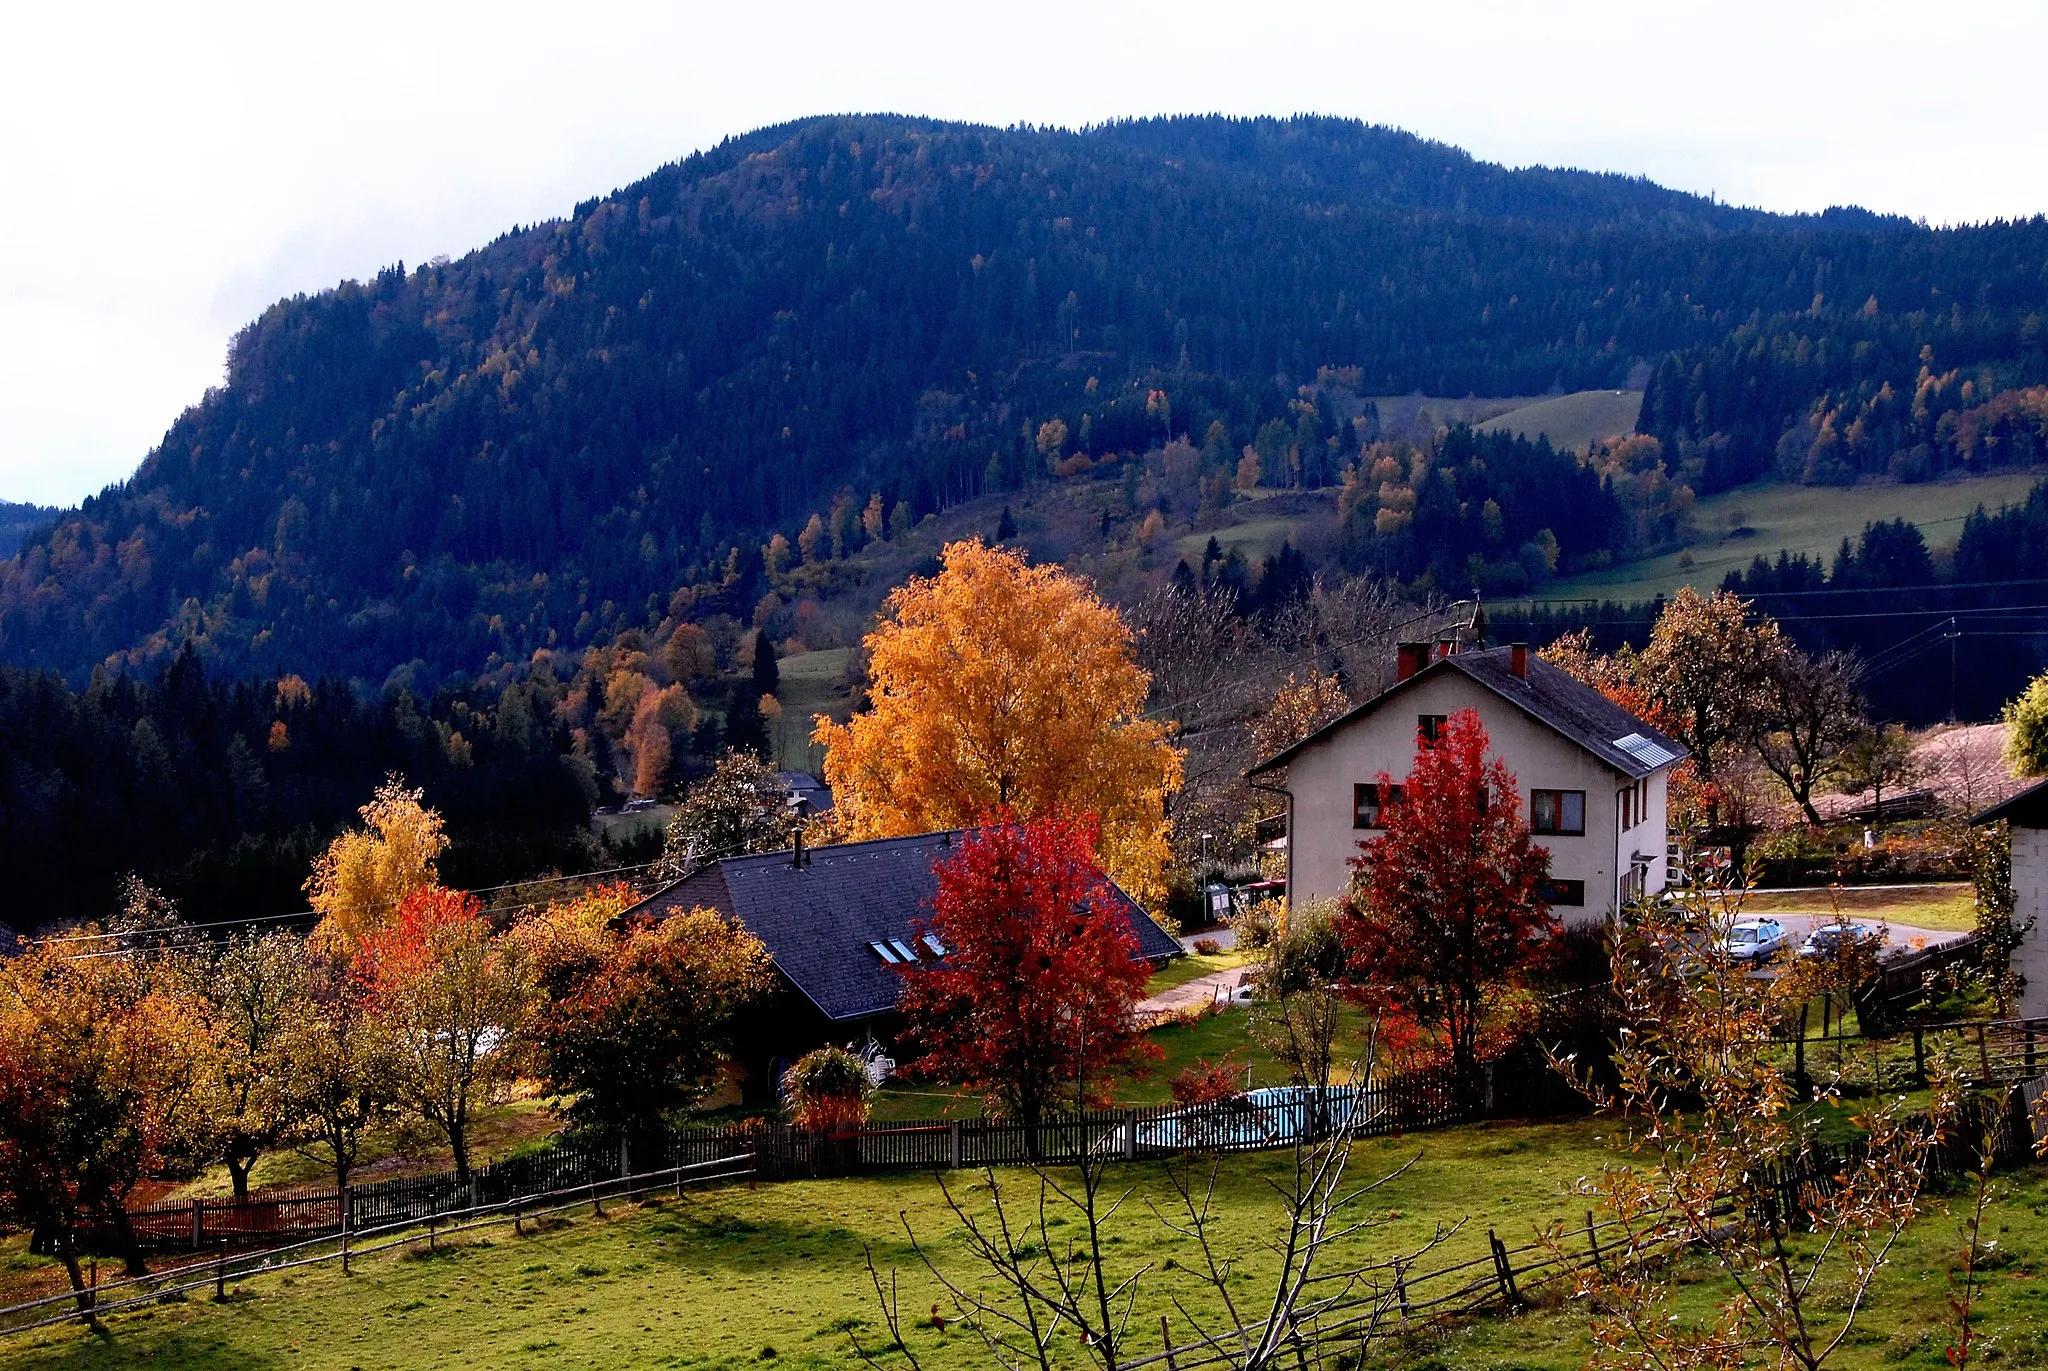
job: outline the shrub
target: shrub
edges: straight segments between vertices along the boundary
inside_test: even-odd
[[[856,1127],[867,1118],[873,1087],[861,1058],[845,1048],[826,1046],[802,1056],[785,1071],[781,1081],[791,1122],[803,1129],[816,1132],[834,1132]]]
[[[1192,945],[1194,952],[1199,955],[1212,956],[1220,954],[1222,950],[1221,944],[1215,938],[1203,937],[1195,939]]]
[[[1175,1103],[1184,1107],[1214,1104],[1234,1097],[1238,1092],[1238,1080],[1242,1069],[1231,1053],[1215,1064],[1201,1058],[1175,1075],[1169,1082],[1169,1091]]]
[[[1286,925],[1286,909],[1284,898],[1266,897],[1255,901],[1243,911],[1232,916],[1228,923],[1236,935],[1237,946],[1242,950],[1253,951],[1269,945]]]

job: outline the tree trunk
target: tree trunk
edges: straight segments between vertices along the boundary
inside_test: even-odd
[[[249,1177],[256,1160],[256,1154],[252,1151],[240,1153],[230,1153],[223,1159],[230,1174],[234,1202],[239,1205],[247,1205],[249,1198]]]
[[[109,1197],[105,1207],[108,1220],[114,1232],[126,1275],[137,1278],[149,1274],[123,1199]]]
[[[471,1178],[471,1166],[467,1143],[466,1119],[458,1115],[451,1117],[445,1128],[453,1157],[457,1184],[466,1188]]]
[[[67,1221],[57,1231],[55,1245],[57,1254],[65,1269],[76,1298],[77,1308],[87,1323],[96,1325],[96,1294],[87,1290],[77,1253],[75,1226]]]

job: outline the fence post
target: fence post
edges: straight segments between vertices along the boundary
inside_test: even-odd
[[[1989,1083],[1993,1078],[1988,1056],[1988,1036],[1986,1026],[1980,1022],[1977,1026],[1977,1036],[1980,1056],[1981,1078],[1984,1083]]]
[[[596,1179],[594,1177],[590,1183],[591,1197],[593,1208],[593,1216],[598,1217],[603,1217],[604,1213]]]
[[[963,1161],[962,1154],[962,1122],[956,1119],[949,1123],[949,1168],[956,1170],[961,1169]]]
[[[1585,1214],[1586,1231],[1593,1268],[1597,1274],[1604,1275],[1601,1253],[1597,1239],[1597,1232],[1592,1210],[1588,1210]]]
[[[1484,1091],[1482,1107],[1483,1116],[1489,1118],[1493,1117],[1495,1110],[1495,1063],[1487,1062],[1484,1067]]]
[[[1405,1278],[1406,1263],[1402,1258],[1396,1258],[1394,1263],[1395,1279],[1395,1292],[1402,1319],[1405,1321],[1411,1317],[1411,1312]]]
[[[1916,1024],[1913,1029],[1913,1037],[1916,1083],[1921,1088],[1926,1088],[1927,1084],[1924,1044],[1923,1027]]]
[[[2036,1073],[2036,1039],[2034,1027],[2030,1024],[2024,1028],[2025,1060],[2027,1076],[2030,1080]]]
[[[227,1241],[225,1237],[220,1240],[216,1261],[216,1301],[223,1301],[225,1297],[225,1269],[227,1245]]]
[[[1505,1246],[1491,1228],[1488,1234],[1503,1302],[1511,1311],[1520,1307],[1522,1303],[1514,1283],[1512,1267]]]
[[[204,1237],[203,1200],[195,1199],[192,1205],[190,1228],[190,1242],[191,1250],[198,1251],[202,1249]]]
[[[630,1167],[630,1153],[628,1140],[622,1136],[619,1145],[619,1177],[625,1183],[632,1174]],[[624,1187],[627,1199],[632,1198],[632,1190],[629,1181]]]
[[[339,1195],[341,1264],[344,1275],[350,1274],[350,1245],[352,1225],[352,1193],[350,1188],[344,1186]]]
[[[1794,1075],[1795,1093],[1802,1102],[1811,1098],[1805,1064],[1805,1053],[1810,1003],[1802,1003],[1801,1008],[1798,1036],[1795,1041],[1795,1058]]]
[[[1171,1343],[1167,1316],[1163,1312],[1160,1316],[1160,1326],[1166,1364],[1169,1371],[1177,1371],[1173,1345]]]
[[[1125,1138],[1124,1156],[1126,1160],[1135,1161],[1138,1155],[1138,1139],[1137,1135],[1138,1111],[1134,1108],[1124,1110]]]

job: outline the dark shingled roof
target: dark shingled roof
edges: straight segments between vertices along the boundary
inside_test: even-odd
[[[1972,825],[1984,825],[2007,819],[2021,827],[2035,828],[2048,827],[2048,781],[2041,781],[1976,815],[1970,821]]]
[[[1524,678],[1515,676],[1511,668],[1512,647],[1457,653],[1436,660],[1415,675],[1331,721],[1301,741],[1252,767],[1253,776],[1283,766],[1305,749],[1432,676],[1444,672],[1459,672],[1522,710],[1525,714],[1583,748],[1604,764],[1627,777],[1639,779],[1687,755],[1687,750],[1600,693],[1529,651]]]
[[[831,1021],[856,1020],[894,1010],[900,988],[899,973],[882,961],[868,944],[899,938],[930,959],[929,949],[912,941],[911,923],[929,919],[938,884],[933,865],[957,844],[958,830],[907,837],[827,846],[807,850],[807,865],[794,867],[792,851],[722,859],[656,893],[628,912],[657,915],[706,905],[734,918],[764,943],[778,971]],[[1182,950],[1130,897],[1112,883],[1113,896],[1124,905],[1143,958],[1157,961]]]

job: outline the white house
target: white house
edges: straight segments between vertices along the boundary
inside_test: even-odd
[[[2032,926],[2011,953],[2010,966],[2024,980],[2015,1010],[2020,1017],[2032,1018],[2048,1016],[2048,781],[2042,781],[1972,818],[1974,826],[2008,821],[2011,840],[2011,881],[2016,902],[2012,917],[2017,927]]]
[[[1662,890],[1667,882],[1667,776],[1686,750],[1607,698],[1519,645],[1460,652],[1448,644],[1402,644],[1395,685],[1251,769],[1252,782],[1287,797],[1288,899],[1297,904],[1347,891],[1360,842],[1375,837],[1382,801],[1377,776],[1405,777],[1420,745],[1448,715],[1469,708],[1477,713],[1489,736],[1491,752],[1515,775],[1536,842],[1551,852],[1550,900],[1559,918],[1571,923],[1603,919],[1627,900]]]

